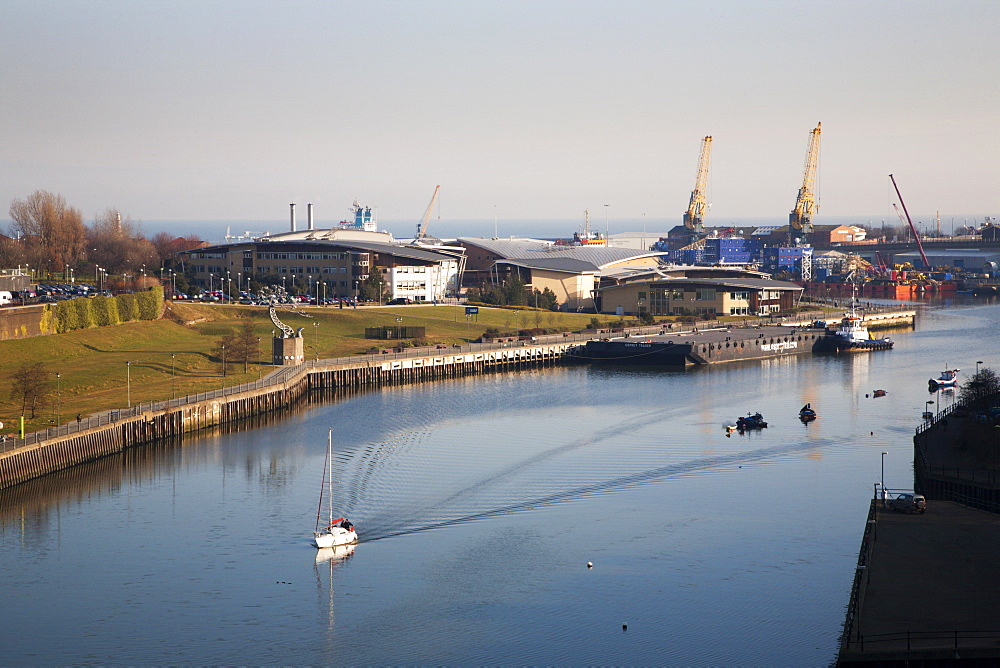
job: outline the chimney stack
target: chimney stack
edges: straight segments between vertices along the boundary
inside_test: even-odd
[[[295,203],[290,203],[290,228],[291,232],[296,232],[296,226]]]
[[[308,230],[314,230],[313,205],[312,203],[308,203],[307,207],[308,219]]]

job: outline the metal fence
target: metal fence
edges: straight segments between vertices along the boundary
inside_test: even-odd
[[[224,386],[219,389],[162,401],[137,403],[130,407],[112,409],[28,434],[23,438],[0,435],[0,453],[59,437],[66,437],[78,432],[136,417],[146,412],[160,411],[288,383],[313,368],[360,364],[373,365],[387,360],[441,356],[552,344],[581,343],[609,336],[648,336],[669,333],[688,333],[720,328],[749,327],[764,324],[780,325],[787,321],[800,322],[824,318],[822,311],[796,314],[774,314],[764,318],[749,317],[736,321],[711,320],[694,323],[674,323],[668,327],[662,324],[636,327],[607,328],[576,333],[568,332],[530,337],[505,337],[501,340],[483,343],[457,344],[443,348],[439,346],[410,348],[397,352],[386,349],[378,353],[335,358],[307,360],[304,364],[279,368],[257,380],[236,386]]]

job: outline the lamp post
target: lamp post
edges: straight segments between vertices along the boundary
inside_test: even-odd
[[[609,217],[609,210],[610,204],[604,204],[606,215],[606,232],[605,245],[610,248]]]
[[[976,375],[978,381],[978,379],[980,367],[983,363],[983,361],[977,361],[976,364]]]
[[[60,424],[61,420],[61,373],[57,371],[56,375],[57,379],[57,412],[56,427],[58,428]]]
[[[881,453],[881,477],[882,497],[882,501],[883,507],[885,504],[886,492],[885,488],[884,479],[884,459],[888,452],[883,450]]]
[[[175,385],[175,354],[171,352],[171,360],[172,358],[171,366],[172,388],[172,399],[176,398]]]
[[[260,337],[257,338],[258,350],[258,380],[260,380],[262,372],[262,363],[261,359],[262,355],[261,345],[261,341]]]
[[[925,418],[929,420],[929,421],[933,419],[933,414],[929,411],[929,406],[935,404],[935,400],[929,400],[925,402],[928,408],[927,412],[926,410]]]
[[[221,345],[223,360],[223,378],[227,377],[226,376],[226,348],[225,343]]]
[[[126,361],[127,373],[127,400],[128,408],[131,408],[130,385],[130,361]]]
[[[210,287],[209,294],[211,297],[214,290],[213,274],[211,273],[209,274],[210,280]]]

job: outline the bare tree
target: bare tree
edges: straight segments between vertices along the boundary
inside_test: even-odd
[[[24,362],[11,376],[10,400],[21,402],[21,416],[30,409],[30,419],[35,419],[37,409],[44,407],[49,401],[52,390],[52,384],[44,364],[40,362]]]
[[[249,372],[249,364],[259,358],[260,346],[259,336],[255,331],[253,322],[248,319],[243,321],[240,327],[235,333],[231,332],[226,333],[217,341],[212,355],[220,360],[224,360],[224,366],[223,375],[225,375],[225,366],[226,362],[243,363],[245,373]]]
[[[112,207],[95,216],[94,222],[87,230],[88,245],[90,249],[89,260],[113,273],[136,272],[143,264],[148,267],[150,272],[154,272],[159,266],[159,259],[155,246],[143,236],[140,224],[127,216],[123,217],[118,209]]]
[[[14,199],[10,206],[9,213],[13,223],[12,231],[21,236],[21,242],[24,246],[25,261],[48,270],[60,270],[69,265],[75,265],[85,257],[84,228],[80,211],[67,205],[63,196],[37,189],[24,200]]]
[[[984,367],[976,372],[967,382],[962,385],[959,391],[959,399],[964,403],[974,404],[978,402],[991,399],[1000,393],[1000,378],[991,368]]]

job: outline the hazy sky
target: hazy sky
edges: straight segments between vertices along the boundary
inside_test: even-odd
[[[713,135],[708,223],[768,215],[785,222],[801,181],[809,133],[821,121],[820,215],[894,216],[888,173],[894,173],[912,214],[1000,214],[1000,0],[671,1],[353,1],[348,2],[4,0],[0,4],[0,218],[12,200],[42,189],[62,194],[88,218],[112,205],[136,219],[286,219],[289,203],[315,204],[317,221],[339,221],[354,198],[378,207],[381,219],[420,219],[436,184],[441,184],[441,219],[581,218],[586,207],[597,220],[620,217],[680,220],[693,186],[702,136]]]

